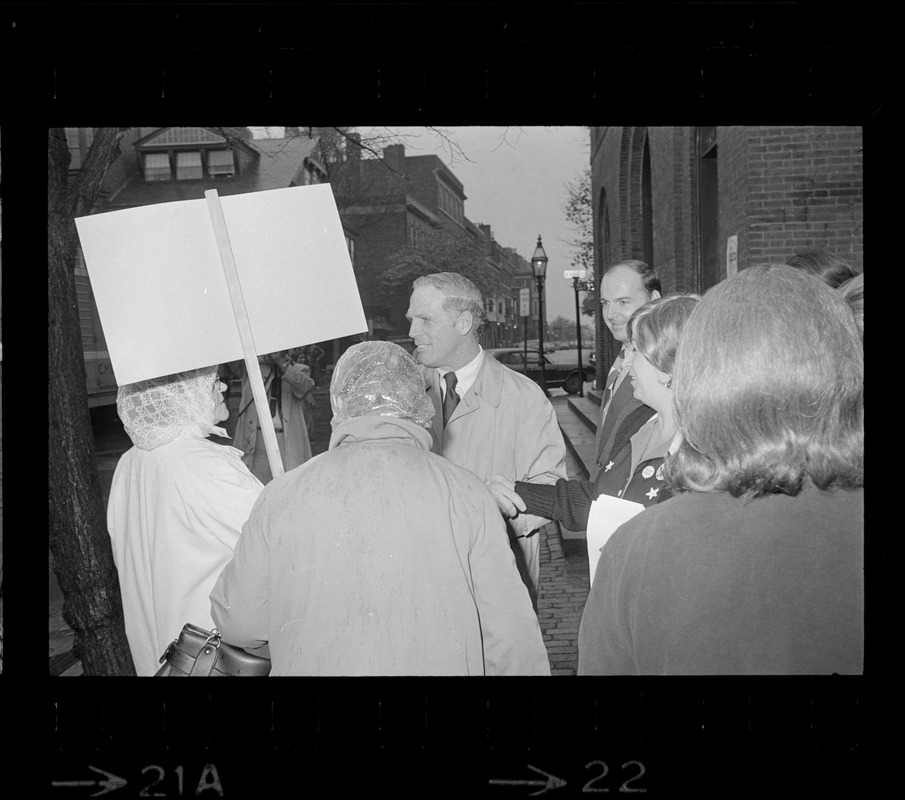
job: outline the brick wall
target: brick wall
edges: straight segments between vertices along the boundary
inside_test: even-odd
[[[719,234],[718,239],[719,249],[720,278],[726,277],[726,252],[728,236],[738,235],[738,267],[743,268],[747,263],[748,243],[748,207],[747,200],[749,188],[747,161],[747,145],[749,129],[741,126],[717,127],[717,161],[719,196]]]
[[[850,262],[856,270],[863,270],[863,202],[862,137],[860,127],[748,127],[748,174],[752,189],[747,198],[748,238],[747,258],[739,266],[772,261],[784,261],[799,250],[815,246],[832,250]]]
[[[664,292],[676,291],[680,285],[679,254],[681,250],[683,230],[677,223],[677,212],[686,205],[686,200],[677,190],[677,185],[681,180],[683,172],[676,173],[674,165],[681,162],[681,153],[677,153],[673,129],[652,126],[648,130],[650,157],[654,252],[653,265],[659,274]]]
[[[392,255],[407,243],[406,216],[402,199],[398,198],[387,213],[355,214],[345,215],[346,221],[362,232],[356,242],[356,257],[355,272],[360,294],[367,312],[384,314],[386,312],[374,310],[369,302],[379,282],[379,277],[391,264]]]
[[[628,256],[623,249],[623,215],[619,199],[620,179],[623,151],[623,129],[616,127],[592,128],[591,169],[594,213],[595,275],[598,290],[601,277],[608,264]],[[598,385],[602,386],[609,368],[619,349],[602,320],[599,304],[595,314],[596,333],[595,338],[598,366]],[[604,235],[605,224],[604,203],[608,217],[609,245],[605,246]]]
[[[730,126],[717,128],[718,235],[715,243],[721,275],[725,275],[727,237],[738,235],[738,268],[771,261],[784,262],[797,251],[817,245],[836,252],[859,270],[863,270],[863,214],[862,139],[860,127],[779,127]],[[641,156],[645,131],[650,149],[654,260],[666,292],[700,290],[698,274],[699,255],[696,129],[688,127],[595,128],[591,131],[591,169],[594,204],[595,274],[598,281],[607,265],[622,257],[643,258],[643,227],[640,221],[641,197]],[[596,342],[600,381],[618,349],[598,313]],[[605,256],[603,198],[610,221],[610,244]]]

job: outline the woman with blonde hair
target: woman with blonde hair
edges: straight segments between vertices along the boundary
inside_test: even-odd
[[[861,673],[863,661],[863,350],[854,319],[842,295],[815,277],[781,264],[749,268],[710,289],[688,320],[679,345],[675,368],[676,418],[682,442],[666,464],[667,479],[678,493],[667,504],[645,510],[613,533],[603,550],[579,628],[579,674],[798,674]]]

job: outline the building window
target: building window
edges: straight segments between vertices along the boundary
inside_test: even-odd
[[[208,175],[213,178],[227,177],[235,175],[235,167],[232,150],[212,150],[207,153]]]
[[[429,227],[422,221],[418,218],[410,216],[408,222],[408,242],[414,249],[423,250],[427,249],[430,245],[432,233]]]
[[[70,155],[71,159],[69,169],[80,169],[82,159],[79,138],[79,128],[65,128]]]
[[[188,152],[177,152],[176,179],[181,180],[201,179],[203,175],[200,151],[192,151]]]
[[[442,183],[438,183],[439,191],[438,204],[440,209],[462,226],[464,223],[464,215],[462,203],[452,190]]]
[[[169,181],[171,178],[171,173],[169,157],[167,153],[149,153],[144,155],[144,169],[146,181]]]
[[[71,170],[76,170],[81,168],[88,151],[93,141],[94,133],[94,128],[65,128],[66,136],[71,158],[69,168]]]

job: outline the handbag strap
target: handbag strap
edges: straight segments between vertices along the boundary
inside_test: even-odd
[[[219,633],[215,628],[207,642],[198,655],[193,664],[189,676],[194,676],[207,677],[211,675],[218,661],[220,641]]]

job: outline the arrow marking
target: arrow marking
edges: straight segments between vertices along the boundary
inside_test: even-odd
[[[499,785],[513,785],[544,786],[538,791],[532,792],[531,796],[539,795],[544,793],[549,790],[561,788],[567,785],[566,781],[550,774],[529,764],[528,768],[546,777],[547,781],[531,780],[490,779],[488,783]]]
[[[127,780],[101,769],[89,765],[89,769],[101,775],[105,776],[105,780],[97,781],[53,781],[52,786],[70,787],[91,786],[98,785],[102,787],[99,791],[95,792],[90,796],[97,796],[121,788],[127,784]]]

